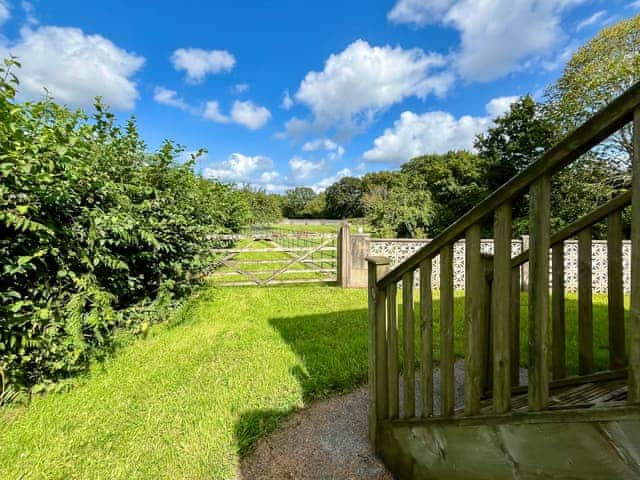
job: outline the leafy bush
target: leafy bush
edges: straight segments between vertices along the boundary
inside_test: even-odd
[[[195,157],[182,165],[175,161],[181,149],[167,140],[157,152],[148,154],[132,118],[122,128],[98,99],[93,117],[55,104],[50,98],[39,102],[18,103],[15,98],[18,81],[11,69],[19,66],[15,60],[6,60],[0,71],[0,281],[0,370],[4,384],[19,388],[40,388],[85,368],[89,360],[111,344],[115,330],[123,328],[141,332],[160,315],[173,300],[187,293],[207,262],[207,233],[237,231],[249,220],[249,207],[243,194],[232,187],[194,175],[192,168]]]

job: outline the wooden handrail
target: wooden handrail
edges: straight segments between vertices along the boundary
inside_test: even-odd
[[[551,236],[550,245],[554,246],[574,236],[586,228],[604,219],[610,214],[622,209],[631,204],[631,200],[632,194],[630,190],[617,196],[586,215],[575,221],[557,232]],[[527,262],[529,258],[529,251],[527,250],[511,259],[511,267],[515,268]]]
[[[640,105],[640,81],[631,87],[562,140],[526,169],[506,183],[433,239],[431,243],[423,247],[380,279],[376,284],[383,289],[392,283],[400,281],[405,272],[417,269],[422,261],[436,256],[442,248],[460,239],[468,228],[484,219],[505,202],[514,199],[523,193],[531,184],[545,175],[551,175],[572,162],[614,133],[632,120],[634,112]]]

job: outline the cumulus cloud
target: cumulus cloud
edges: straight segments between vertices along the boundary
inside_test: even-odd
[[[5,0],[0,0],[0,26],[4,23],[9,19],[11,15],[9,5],[7,1]]]
[[[328,187],[342,178],[352,176],[352,171],[348,168],[343,168],[333,175],[328,177],[324,178],[312,185],[312,187],[317,194],[327,189]]]
[[[294,104],[294,102],[288,90],[285,90],[282,101],[281,106],[284,110],[288,110],[292,108]]]
[[[561,28],[562,15],[570,8],[583,2],[583,0],[499,0],[490,1],[462,0],[399,0],[388,14],[388,20],[397,23],[405,23],[421,26],[429,24],[439,24],[456,29],[460,34],[460,47],[455,57],[456,68],[464,78],[477,81],[490,81],[520,68],[523,62],[535,56],[543,56],[554,51],[565,35]]]
[[[457,118],[447,112],[438,111],[428,112],[421,115],[408,111],[402,113],[399,119],[394,122],[393,128],[389,128],[384,131],[383,135],[375,139],[373,148],[365,152],[363,156],[366,161],[396,163],[405,162],[414,157],[426,154],[437,153],[441,154],[449,151],[462,149],[473,150],[473,142],[476,135],[487,130],[493,119],[507,111],[512,103],[520,97],[500,97],[490,101],[486,106],[487,115],[478,117],[468,115]]]
[[[121,49],[109,40],[99,35],[87,35],[81,29],[63,27],[43,26],[35,29],[25,27],[20,30],[20,37],[14,41],[0,44],[0,56],[16,55],[21,62],[19,97],[29,99],[37,99],[43,95],[45,87],[56,100],[76,107],[90,107],[96,96],[101,96],[105,103],[116,109],[132,110],[139,95],[133,76],[144,66],[144,58]]]
[[[315,161],[306,160],[298,156],[294,156],[289,162],[292,177],[296,180],[306,180],[308,179],[318,172],[322,171],[325,162],[321,161],[313,162]]]
[[[279,173],[273,169],[273,162],[271,158],[259,155],[253,156],[249,156],[239,153],[232,153],[226,161],[213,164],[209,167],[203,170],[203,175],[207,178],[215,178],[223,182],[238,183],[260,184],[272,182],[279,177]]]
[[[177,92],[166,88],[161,86],[159,86],[154,89],[154,100],[158,103],[170,106],[186,111],[190,109],[189,105],[185,102],[183,98],[178,96]]]
[[[218,101],[210,101],[205,104],[205,109],[202,115],[205,119],[213,121],[217,123],[227,123],[230,121],[229,117],[221,113],[219,103]]]
[[[305,143],[302,148],[303,151],[311,152],[312,151],[323,150],[328,152],[328,160],[336,160],[342,157],[345,153],[345,149],[332,140],[324,138],[320,138]]]
[[[264,107],[256,105],[250,101],[235,101],[232,107],[231,114],[231,119],[236,123],[243,125],[251,130],[256,130],[262,128],[267,123],[271,116],[270,111]]]
[[[443,70],[447,63],[445,57],[436,53],[426,53],[420,49],[406,49],[388,46],[379,47],[369,45],[366,41],[357,40],[340,53],[331,55],[326,61],[322,71],[312,71],[307,74],[301,83],[294,97],[298,102],[309,107],[313,114],[313,122],[324,129],[334,126],[350,127],[368,124],[374,117],[376,113],[411,96],[424,98],[429,94],[443,95],[453,82],[453,75]],[[288,130],[291,135],[295,132]]]
[[[229,52],[225,50],[206,50],[195,48],[181,48],[174,51],[171,57],[171,62],[176,70],[186,72],[186,80],[190,83],[201,83],[207,74],[214,74],[231,71],[236,63],[235,57]]]

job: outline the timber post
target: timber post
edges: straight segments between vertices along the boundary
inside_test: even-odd
[[[343,222],[338,230],[337,243],[337,282],[340,287],[349,289],[351,276],[351,243],[350,224],[347,222]]]
[[[369,340],[368,345],[369,361],[369,440],[375,451],[377,446],[377,427],[378,421],[387,417],[388,413],[388,396],[387,387],[388,381],[387,366],[386,303],[386,289],[377,287],[378,280],[389,270],[390,260],[385,257],[368,257],[368,301],[369,323]]]

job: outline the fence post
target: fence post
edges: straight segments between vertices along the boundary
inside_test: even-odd
[[[346,222],[341,224],[338,232],[337,245],[337,283],[343,288],[347,288],[350,286],[351,272],[351,248],[350,227],[349,223]]]
[[[379,419],[383,419],[388,415],[387,378],[387,357],[386,352],[387,348],[386,321],[386,294],[385,289],[378,289],[377,284],[378,280],[389,270],[390,260],[384,257],[368,257],[368,301],[369,335],[368,349],[369,353],[369,364],[368,368],[369,378],[369,440],[375,451],[377,439],[377,424]]]
[[[525,262],[521,267],[520,277],[521,281],[521,291],[528,292],[529,272],[529,263]],[[529,235],[521,235],[521,252],[528,251],[530,244]]]

